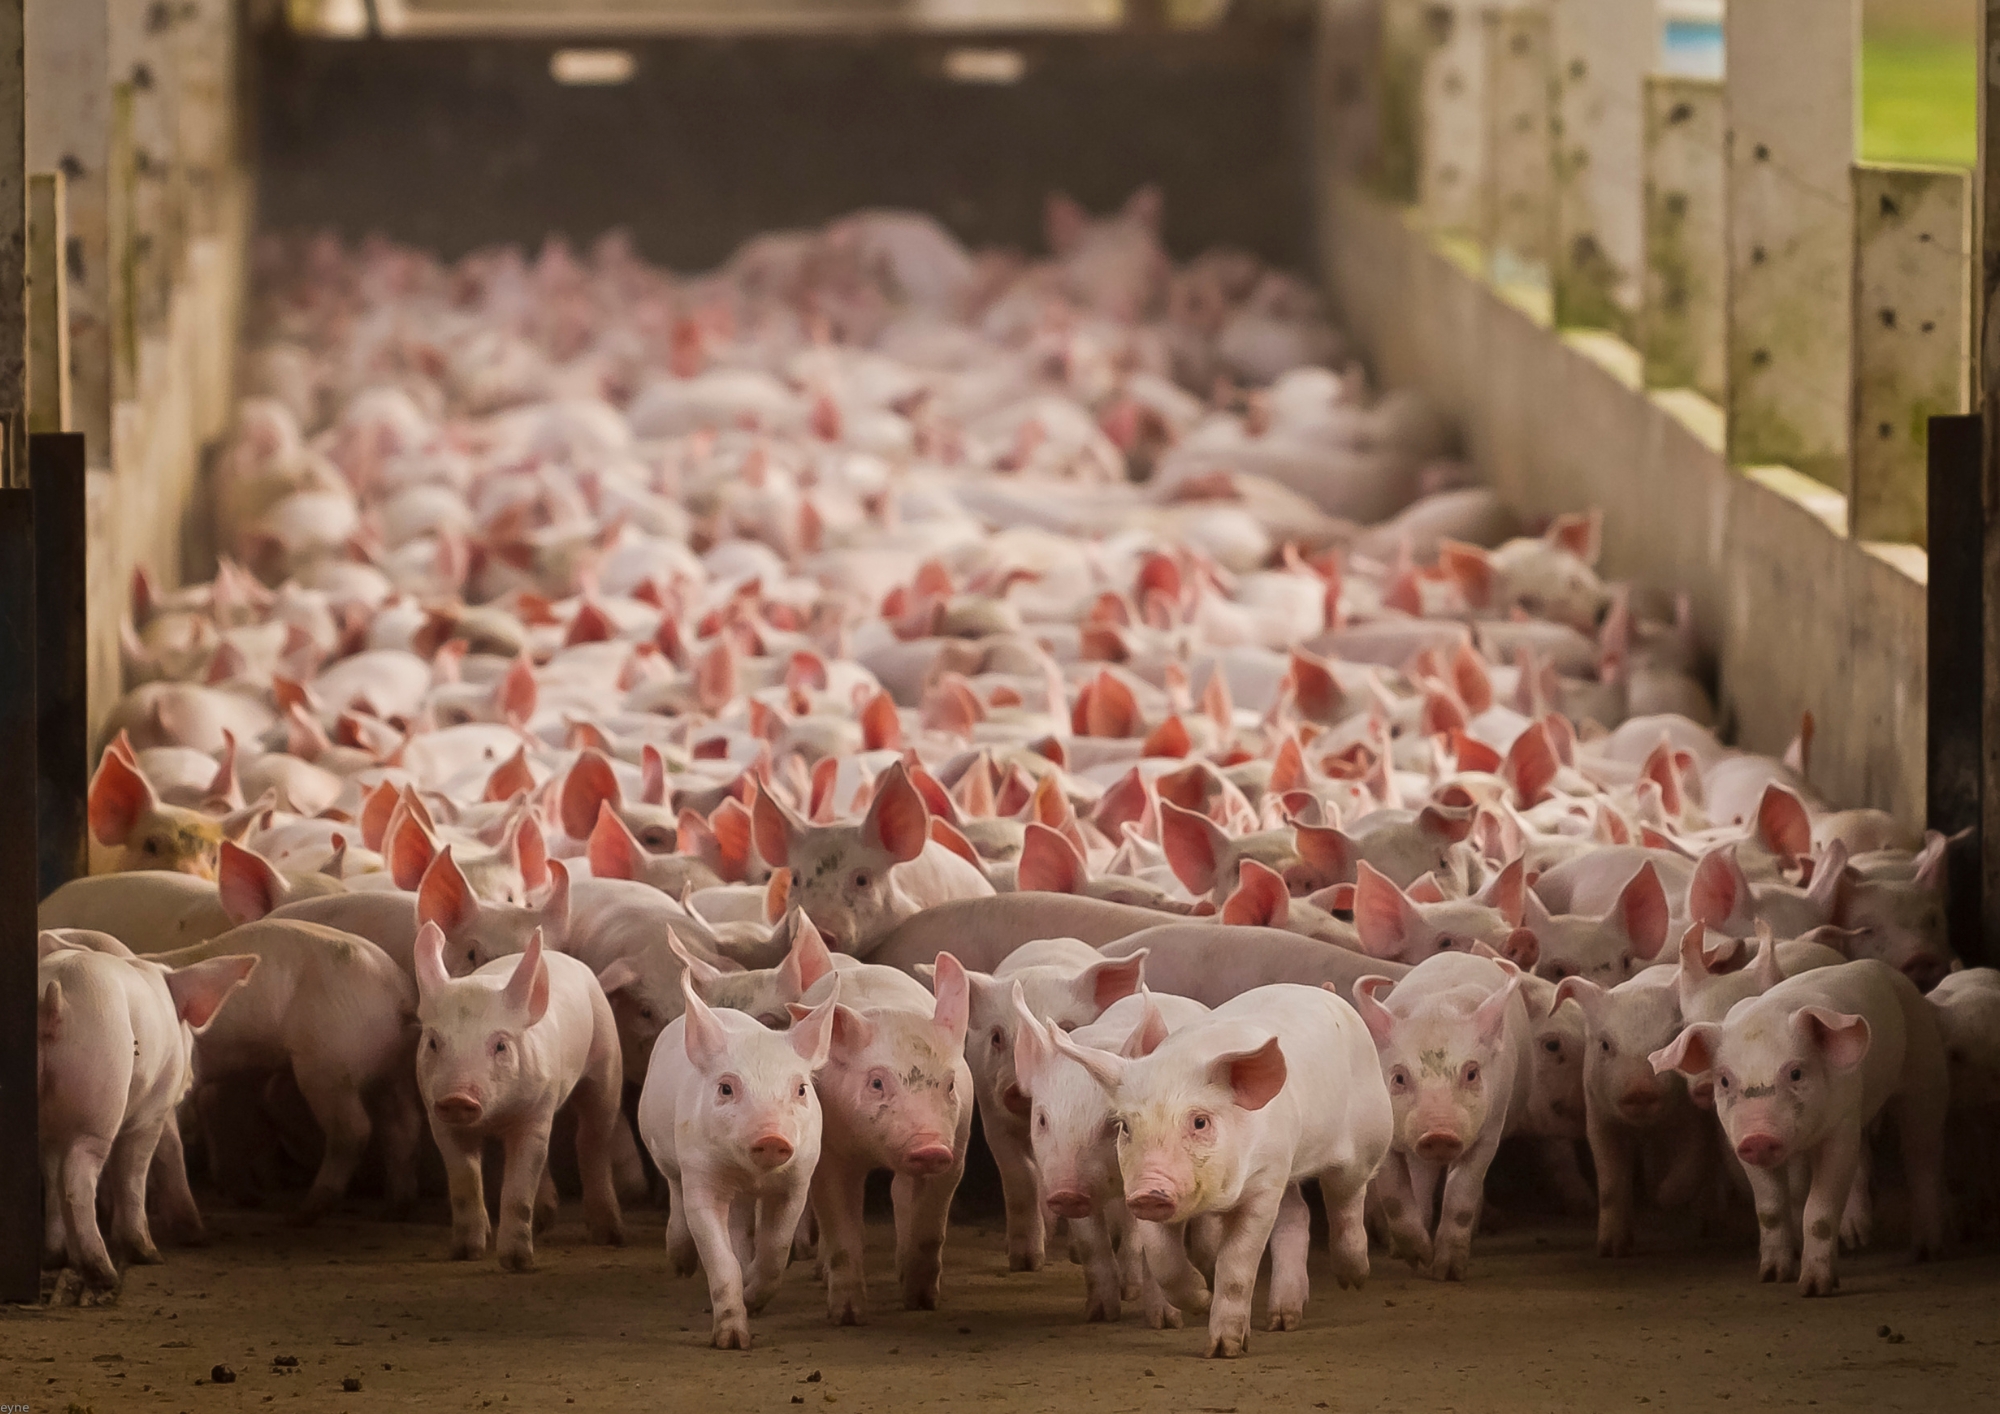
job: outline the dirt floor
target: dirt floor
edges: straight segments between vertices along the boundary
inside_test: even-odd
[[[943,1310],[915,1314],[884,1304],[868,1328],[829,1328],[807,1267],[796,1266],[745,1354],[709,1350],[704,1281],[667,1275],[660,1213],[629,1212],[627,1248],[590,1248],[572,1204],[538,1247],[541,1269],[528,1277],[445,1259],[445,1227],[339,1218],[304,1232],[267,1213],[211,1211],[212,1247],[170,1251],[168,1266],[132,1269],[118,1305],[97,1310],[0,1308],[0,1411],[60,1414],[163,1410],[579,1410],[965,1409],[1135,1411],[1394,1410],[1467,1411],[1800,1408],[1921,1411],[2000,1408],[2000,1254],[1988,1246],[1921,1269],[1892,1249],[1846,1259],[1840,1296],[1815,1302],[1755,1281],[1751,1240],[1600,1261],[1585,1226],[1553,1223],[1480,1238],[1466,1284],[1439,1286],[1381,1258],[1365,1292],[1339,1292],[1314,1256],[1316,1291],[1302,1331],[1257,1335],[1243,1361],[1202,1361],[1196,1330],[1152,1332],[1134,1315],[1118,1326],[1083,1326],[1081,1271],[1060,1259],[1039,1274],[1008,1274],[997,1219],[953,1227]],[[871,1224],[876,1299],[895,1297],[887,1221]],[[218,1363],[235,1371],[233,1383],[211,1382]]]

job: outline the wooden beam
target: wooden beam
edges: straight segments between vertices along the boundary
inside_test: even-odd
[[[1971,179],[1965,171],[1861,164],[1852,169],[1855,213],[1849,531],[1856,539],[1924,543],[1926,536],[1927,441],[1930,418],[1965,412],[1969,398],[1971,275]]]
[[[1690,387],[1718,404],[1724,402],[1726,378],[1725,138],[1727,123],[1722,84],[1713,80],[1655,74],[1646,80],[1645,207],[1645,281],[1639,335],[1648,387]]]
[[[88,872],[86,803],[92,727],[88,708],[89,664],[85,447],[80,433],[58,432],[30,435],[29,454],[34,493],[37,733],[38,898],[44,898],[61,884]]]
[[[1854,161],[1859,0],[1731,0],[1726,12],[1728,143],[1728,449],[1737,465],[1785,464],[1837,488],[1846,486],[1853,213],[1850,170]]]
[[[19,0],[0,3],[0,487],[27,485],[26,442],[27,340],[27,214],[25,16]]]
[[[1427,227],[1441,234],[1472,236],[1481,232],[1485,150],[1485,46],[1484,7],[1476,0],[1448,0],[1426,10],[1430,48],[1424,60],[1419,105],[1418,204]]]
[[[1980,66],[1978,167],[1976,176],[1980,259],[1975,318],[1979,336],[1974,345],[1976,405],[1982,416],[1984,453],[1981,480],[1982,583],[1984,596],[1982,673],[1983,703],[1980,757],[1982,764],[1980,851],[1982,862],[1982,931],[1985,937],[2000,938],[2000,526],[1995,523],[2000,514],[2000,64],[1993,58],[2000,43],[2000,0],[1983,0],[1980,9],[1979,53],[1989,56]]]
[[[1553,71],[1556,88],[1555,137],[1556,221],[1553,280],[1555,316],[1558,325],[1596,327],[1631,334],[1640,309],[1643,253],[1641,172],[1643,164],[1645,78],[1659,56],[1661,23],[1655,0],[1553,0]]]
[[[0,488],[0,740],[8,745],[0,754],[0,1134],[7,1138],[0,1146],[0,1302],[38,1301],[42,1230],[36,1077],[37,933],[35,613],[35,559],[33,493],[25,487]],[[0,54],[18,51],[0,42]]]
[[[69,358],[69,318],[64,253],[67,242],[64,177],[59,171],[35,173],[30,177],[28,279],[29,288],[28,421],[30,434],[69,431],[71,426],[71,392]]]

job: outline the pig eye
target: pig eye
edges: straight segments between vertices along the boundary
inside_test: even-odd
[[[494,1040],[493,1047],[493,1052],[496,1056],[505,1055],[507,1052],[507,1042],[503,1039]]]
[[[807,1085],[801,1081],[796,1092],[799,1098],[805,1098],[807,1091]]]
[[[1562,1049],[1560,1040],[1555,1038],[1548,1038],[1543,1043],[1544,1050],[1549,1053],[1559,1055]]]
[[[1409,1082],[1409,1077],[1407,1071],[1399,1067],[1391,1072],[1390,1082],[1393,1089],[1400,1090],[1407,1089]]]
[[[730,1083],[725,1081],[720,1083],[718,1087],[719,1094],[721,1098],[733,1098],[734,1092],[733,1087]]]
[[[872,1091],[879,1094],[887,1093],[885,1083],[880,1076],[871,1078],[869,1083]]]
[[[649,1006],[642,1006],[639,1010],[639,1015],[642,1020],[650,1022],[654,1019],[654,1010]]]
[[[1609,1054],[1611,1049],[1609,1045],[1608,1038],[1601,1038],[1599,1043],[1601,1052],[1605,1054]]]
[[[852,885],[855,890],[864,891],[868,889],[872,881],[871,875],[866,871],[856,871],[852,877]]]
[[[948,1097],[955,1096],[956,1083],[955,1078],[947,1082],[946,1092]]]
[[[1730,1081],[1728,1075],[1718,1075],[1715,1083],[1718,1089],[1727,1090],[1730,1088]]]
[[[1045,1112],[1038,1112],[1036,1115],[1036,1122],[1038,1129],[1045,1131],[1048,1129],[1048,1120]]]
[[[1789,1080],[1794,1083],[1802,1082],[1803,1078],[1803,1068],[1798,1066],[1793,1066],[1789,1072]]]
[[[1480,1078],[1480,1068],[1476,1062],[1468,1062],[1462,1073],[1462,1083],[1470,1085],[1479,1083]]]
[[[672,849],[677,840],[666,836],[662,831],[655,829],[646,832],[641,839],[642,845],[650,850]]]
[[[427,1038],[428,1049],[433,1053],[437,1053],[440,1049],[440,1039],[434,1034]]]
[[[1209,1121],[1207,1117],[1203,1115],[1197,1115],[1193,1117],[1192,1125],[1193,1129],[1198,1132],[1206,1131],[1209,1126]]]
[[[1003,1028],[995,1026],[990,1034],[991,1045],[995,1049],[1002,1049],[1005,1044],[1005,1033]]]

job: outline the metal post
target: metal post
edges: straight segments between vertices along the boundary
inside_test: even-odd
[[[35,555],[33,493],[25,487],[0,488],[0,741],[6,744],[0,752],[0,1137],[0,1301],[33,1302],[39,1299],[39,1267],[42,1233],[36,1080],[36,834]]]
[[[1981,503],[1982,417],[1973,414],[1932,417],[1928,427],[1928,512],[1929,520],[1927,666],[1927,826],[1951,836],[1970,829],[1973,836],[1952,846],[1947,863],[1947,922],[1952,945],[1970,964],[1979,964],[1991,953],[1983,944],[1981,922],[1983,885],[1978,834],[1982,807],[1982,678],[1967,668],[1980,658],[1987,620],[1982,589],[1984,522]]]
[[[1981,6],[1980,53],[1987,57],[1980,65],[1979,113],[1980,127],[1976,188],[1980,271],[1977,283],[1975,407],[1983,414],[1981,494],[1982,562],[1976,589],[1969,591],[1983,606],[1979,659],[1982,669],[1980,836],[1981,870],[1981,938],[2000,937],[2000,601],[2000,531],[1995,518],[2000,509],[2000,382],[2000,66],[1994,62],[1995,46],[2000,44],[2000,0],[1985,0]],[[1931,604],[1941,602],[1933,586]]]
[[[88,693],[86,470],[84,437],[76,433],[41,433],[30,436],[29,456],[35,501],[39,819],[39,898],[88,871],[86,797],[91,762]]]

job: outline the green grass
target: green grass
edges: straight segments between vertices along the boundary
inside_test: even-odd
[[[1930,37],[1870,37],[1863,47],[1861,156],[1867,161],[1972,166],[1977,158],[1977,47]]]

